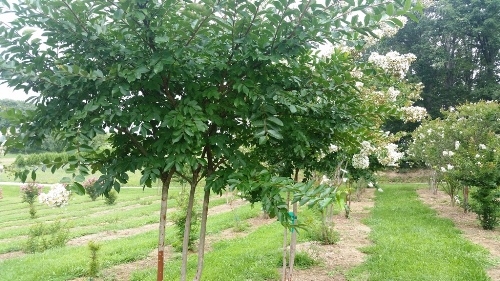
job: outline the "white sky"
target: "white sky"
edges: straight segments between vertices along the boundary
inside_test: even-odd
[[[4,99],[21,100],[23,101],[27,99],[31,96],[35,95],[36,94],[30,93],[29,95],[27,94],[23,91],[15,91],[11,88],[7,87],[7,86],[3,84],[1,85],[0,86],[0,99]]]

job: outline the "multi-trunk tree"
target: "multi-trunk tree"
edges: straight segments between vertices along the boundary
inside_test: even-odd
[[[221,192],[234,175],[246,174],[250,179],[257,160],[240,148],[261,145],[273,139],[282,139],[286,128],[294,129],[294,120],[302,116],[326,120],[332,117],[330,108],[317,101],[336,93],[335,88],[352,87],[348,77],[336,76],[334,59],[316,63],[318,55],[315,51],[320,45],[347,40],[354,45],[363,43],[357,39],[359,34],[369,35],[381,20],[399,24],[392,17],[422,9],[410,1],[326,1],[320,4],[313,1],[225,1],[221,0],[187,1],[127,0],[113,1],[45,1],[29,0],[11,4],[2,0],[1,14],[15,14],[14,20],[0,24],[1,40],[0,77],[10,86],[40,94],[31,100],[37,106],[31,113],[12,112],[11,118],[19,124],[8,144],[36,143],[55,131],[58,138],[69,142],[68,151],[73,153],[68,162],[49,163],[52,171],[65,165],[74,172],[72,183],[74,189],[83,193],[82,182],[87,175],[99,170],[102,175],[96,183],[106,195],[112,188],[119,191],[120,184],[128,181],[127,172],[142,172],[141,185],[149,186],[157,180],[162,183],[162,193],[158,255],[158,281],[163,279],[164,238],[168,193],[174,174],[190,183],[190,193],[185,226],[189,226],[190,211],[198,184],[205,179],[198,271],[194,279],[200,280],[203,263],[204,236],[210,192]],[[281,183],[270,181],[267,188],[259,188],[265,209],[285,220],[288,209],[268,194],[280,193],[272,187]],[[108,134],[111,148],[97,149],[89,145],[96,135]],[[357,112],[346,111],[337,121],[349,120],[367,112],[369,107]],[[187,246],[183,253],[182,280],[186,279]],[[239,185],[239,189],[252,188],[259,183]],[[337,107],[341,108],[352,101],[347,97]],[[189,227],[185,227],[185,237],[189,237]],[[314,112],[326,115],[314,117]]]

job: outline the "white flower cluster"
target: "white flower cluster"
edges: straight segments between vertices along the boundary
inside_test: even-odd
[[[486,145],[482,144],[479,144],[479,149],[483,150],[487,149]]]
[[[454,155],[455,153],[452,151],[448,151],[444,150],[442,153],[443,156],[450,156],[450,157]]]
[[[448,163],[446,168],[444,167],[442,167],[440,168],[441,172],[446,172],[453,169],[454,167],[453,165],[449,164]]]
[[[66,189],[65,185],[61,184],[57,184],[53,186],[52,186],[48,193],[41,193],[39,196],[39,202],[43,204],[46,204],[51,207],[61,207],[67,205],[69,200],[70,195],[70,191]]]
[[[366,47],[375,45],[381,38],[386,37],[391,37],[395,35],[399,30],[400,28],[404,27],[408,20],[405,16],[399,16],[395,18],[400,21],[404,25],[400,27],[392,23],[392,21],[390,25],[388,22],[382,22],[380,25],[379,29],[377,29],[373,30],[373,33],[379,38],[376,38],[371,36],[367,36],[364,38]]]
[[[362,141],[361,146],[360,153],[358,154],[353,155],[352,160],[352,164],[354,168],[359,169],[365,169],[369,167],[369,155],[371,155],[376,149],[367,141]]]
[[[389,143],[381,150],[377,153],[377,158],[380,164],[384,165],[385,166],[397,166],[399,161],[404,155],[404,153],[398,151],[398,147],[397,145],[393,143]]]
[[[336,145],[331,144],[329,147],[329,151],[330,153],[337,152],[339,149],[340,148]]]
[[[427,116],[427,112],[425,108],[424,107],[414,106],[411,106],[407,107],[402,107],[401,109],[404,115],[403,117],[405,123],[410,122],[418,122],[422,120]]]
[[[455,141],[455,150],[458,150],[460,146],[460,142],[459,141]]]
[[[391,51],[385,55],[381,55],[376,52],[372,52],[368,60],[370,62],[382,68],[387,72],[392,74],[401,79],[404,78],[412,62],[416,60],[416,56],[410,53],[401,55],[401,54],[395,51]]]
[[[363,71],[362,73],[359,69],[355,69],[350,72],[351,76],[356,78],[361,79],[363,76]]]
[[[366,155],[359,153],[361,154],[357,154],[353,155],[352,160],[352,164],[355,169],[367,169],[369,166],[369,160],[368,155]]]
[[[389,100],[393,102],[396,101],[397,97],[399,96],[401,92],[398,90],[394,89],[394,87],[390,87],[387,92],[388,98]]]

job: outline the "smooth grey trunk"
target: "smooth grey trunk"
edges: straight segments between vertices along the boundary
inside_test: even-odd
[[[193,173],[193,177],[190,186],[190,191],[188,203],[186,216],[184,233],[183,242],[182,261],[181,270],[181,281],[186,281],[187,277],[187,262],[189,246],[189,241],[191,228],[192,212],[193,214],[194,197],[197,184],[197,180],[198,176],[197,173]]]
[[[203,269],[204,259],[205,242],[206,234],[206,228],[208,212],[209,203],[210,195],[210,189],[205,189],[203,204],[200,231],[200,238],[198,252],[198,262],[196,275],[194,279],[193,280],[197,281],[201,280],[201,277]]]
[[[159,231],[158,255],[157,262],[157,281],[163,281],[164,265],[165,236],[166,216],[167,210],[168,192],[174,170],[172,168],[168,174],[164,174],[161,179],[162,183],[161,204],[160,216]]]

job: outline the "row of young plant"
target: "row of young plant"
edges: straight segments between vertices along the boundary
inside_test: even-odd
[[[50,163],[56,161],[68,161],[68,154],[63,152],[61,153],[51,152],[42,153],[26,154],[27,155],[19,154],[13,163],[14,168],[23,168],[26,166],[39,166],[43,163]]]
[[[71,191],[66,184],[57,184],[51,185],[50,190],[46,193],[42,192],[44,185],[33,182],[29,182],[20,186],[20,191],[22,202],[28,203],[30,207],[29,208],[30,218],[36,218],[36,209],[35,204],[37,197],[39,202],[40,203],[52,207],[60,208],[68,204],[71,196]],[[86,194],[94,201],[103,194],[99,192],[99,185],[96,183],[98,178],[88,178],[83,184]],[[114,205],[118,195],[116,191],[112,189],[105,198],[105,203],[109,205]]]
[[[394,34],[405,22],[405,16],[412,18],[424,8],[422,3],[408,0],[324,2],[306,1],[297,5],[294,1],[220,1],[204,0],[199,3],[160,1],[105,3],[97,1],[67,3],[68,9],[60,9],[59,3],[19,3],[13,9],[3,2],[2,11],[17,15],[17,19],[0,27],[0,33],[8,39],[0,42],[3,57],[16,59],[0,59],[5,79],[9,85],[40,92],[35,111],[8,113],[17,126],[5,145],[20,146],[57,132],[56,138],[67,141],[73,154],[65,161],[53,162],[49,167],[54,170],[65,165],[74,172],[70,183],[75,192],[86,193],[82,183],[89,174],[99,171],[102,175],[97,181],[100,193],[107,194],[128,181],[127,172],[142,171],[141,185],[150,186],[157,180],[162,183],[162,195],[158,257],[158,280],[163,280],[166,214],[169,191],[174,176],[184,179],[189,185],[180,280],[186,280],[187,260],[195,192],[202,180],[206,183],[202,208],[196,280],[202,275],[208,206],[211,192],[220,193],[227,189],[240,192],[253,203],[259,201],[270,216],[277,216],[286,228],[294,228],[298,204],[324,208],[347,197],[338,190],[344,179],[370,178],[370,164],[395,165],[400,155],[392,143],[397,137],[381,131],[380,126],[391,117],[414,123],[425,116],[425,109],[411,105],[419,97],[421,86],[407,82],[404,76],[415,56],[391,52],[386,55],[364,53],[363,48],[369,46],[375,36]],[[49,40],[31,39],[32,33],[24,30],[24,26],[35,26],[51,35]],[[109,133],[108,145],[105,150],[91,146],[92,138]],[[292,280],[294,254],[290,254],[290,268],[283,271],[283,278]],[[17,172],[24,181],[30,172],[35,181],[36,169]],[[316,50],[321,45],[331,46],[327,55]],[[43,50],[59,49],[60,44],[67,46],[58,54]],[[61,22],[72,22],[69,32],[59,32],[69,27]],[[296,232],[292,232],[292,248],[296,237]],[[301,171],[305,176],[303,181],[298,179]],[[323,184],[316,184],[326,174]],[[52,16],[62,21],[51,21]]]
[[[452,204],[459,203],[466,212],[469,208],[477,214],[482,227],[486,229],[492,229],[499,224],[500,212],[500,104],[496,101],[482,101],[477,103],[469,103],[442,111],[443,117],[433,120],[425,120],[413,134],[414,141],[411,145],[409,152],[411,156],[427,165],[433,172],[433,185],[435,190],[441,182],[443,189],[449,194]]]

